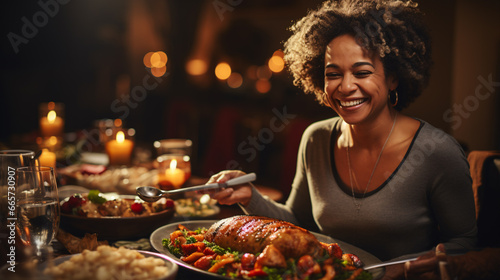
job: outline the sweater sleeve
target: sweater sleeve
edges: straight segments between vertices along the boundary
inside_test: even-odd
[[[477,240],[477,230],[475,214],[475,207],[472,188],[472,181],[466,156],[457,141],[450,136],[436,129],[433,133],[433,139],[442,139],[442,143],[436,145],[436,149],[433,152],[432,159],[429,163],[429,168],[435,171],[435,176],[431,177],[430,187],[428,191],[429,202],[434,212],[437,224],[439,225],[440,239],[445,245],[448,250],[470,250],[475,248]],[[438,133],[442,133],[440,138],[435,138]]]

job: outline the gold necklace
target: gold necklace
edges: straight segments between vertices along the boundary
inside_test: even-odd
[[[362,200],[361,202],[357,202],[355,197],[353,181],[353,176],[357,186],[359,187],[353,171],[351,167],[349,151],[349,143],[346,150],[349,171],[349,175],[352,193],[353,202],[356,208],[357,213],[359,214],[361,207]],[[366,187],[363,193],[362,199],[365,197],[366,193],[371,181],[382,154],[394,129],[397,117],[397,112],[396,112],[393,123],[392,127],[386,140],[375,163],[374,167],[370,176]]]

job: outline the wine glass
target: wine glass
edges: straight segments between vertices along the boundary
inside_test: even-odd
[[[19,254],[12,250],[12,244],[16,239],[9,239],[8,236],[15,236],[15,227],[2,226],[5,225],[10,225],[16,218],[15,212],[8,210],[15,208],[15,191],[16,187],[15,174],[18,167],[35,165],[35,152],[28,150],[0,150],[0,206],[0,218],[2,225],[0,228],[0,263],[4,264],[8,261],[19,260]]]
[[[41,260],[43,248],[50,245],[55,236],[59,226],[60,214],[60,209],[57,186],[53,168],[42,166],[32,166],[30,167],[21,167],[17,169],[17,186],[16,190],[17,212],[17,229],[20,239],[24,244],[33,248],[37,258]]]

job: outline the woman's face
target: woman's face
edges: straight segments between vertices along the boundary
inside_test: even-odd
[[[333,109],[349,124],[358,124],[371,121],[377,118],[383,110],[388,110],[388,101],[387,96],[390,90],[394,90],[397,86],[397,80],[392,77],[386,77],[382,63],[379,57],[368,52],[361,47],[351,35],[342,35],[333,39],[327,46],[325,54],[325,87],[324,89],[329,106]]]

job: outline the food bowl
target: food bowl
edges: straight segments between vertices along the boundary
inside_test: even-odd
[[[163,275],[156,280],[173,280],[176,278],[178,271],[178,265],[172,261],[166,256],[164,254],[146,251],[135,250],[147,258],[150,257],[160,259],[164,262],[167,269],[167,273]],[[75,254],[73,255],[68,255],[59,257],[53,260],[53,263],[50,264],[56,266],[71,259],[73,256],[82,255],[80,254]],[[48,262],[44,262],[37,268],[41,275],[45,269],[49,266]],[[117,279],[121,275],[116,275]]]
[[[175,206],[163,211],[146,216],[132,217],[115,217],[111,216],[103,217],[85,217],[61,213],[60,228],[78,237],[83,237],[87,233],[97,233],[97,240],[106,240],[110,241],[121,240],[132,240],[142,238],[148,238],[153,231],[158,228],[169,223],[175,214]],[[135,199],[135,196],[125,195],[118,195],[122,199]]]

